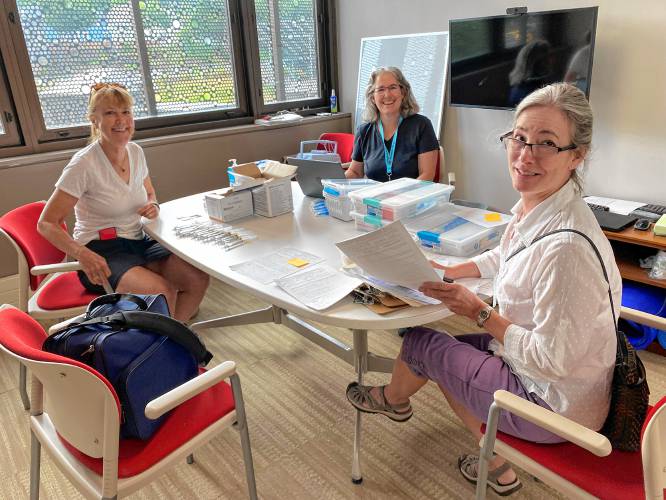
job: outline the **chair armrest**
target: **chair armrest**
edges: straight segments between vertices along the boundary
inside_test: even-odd
[[[49,264],[45,265],[35,266],[30,269],[30,274],[35,276],[54,273],[57,272],[65,272],[81,270],[83,268],[77,260],[72,262],[65,262],[54,264]]]
[[[236,373],[236,367],[234,361],[225,361],[219,365],[201,374],[185,383],[154,399],[147,404],[144,412],[146,417],[153,420],[158,418],[175,407],[195,396]]]
[[[571,420],[504,390],[499,390],[494,393],[495,403],[500,407],[561,437],[601,457],[609,455],[612,450],[611,444],[605,436]]]
[[[624,319],[636,322],[644,325],[662,330],[666,330],[666,318],[665,318],[623,306],[621,308],[620,317]]]
[[[70,323],[82,321],[85,319],[85,313],[78,315],[73,317],[62,321],[62,322],[57,323],[50,326],[47,332],[49,336],[62,329],[68,326]]]

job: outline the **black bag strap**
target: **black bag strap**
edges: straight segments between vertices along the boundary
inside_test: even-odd
[[[101,306],[109,304],[115,304],[121,301],[126,301],[134,303],[138,306],[139,310],[144,311],[148,309],[148,305],[145,300],[138,296],[133,294],[112,293],[112,294],[101,295],[90,302],[86,310],[86,317],[90,317],[95,309]]]
[[[184,347],[195,356],[198,363],[203,366],[207,365],[213,356],[195,333],[182,323],[167,316],[161,314],[145,311],[118,311],[110,315],[88,319],[81,322],[68,324],[62,331],[76,327],[83,327],[101,324],[111,325],[124,329],[134,328],[147,330],[168,337]]]
[[[565,228],[552,231],[536,237],[531,243],[534,243],[550,235],[567,232],[577,234],[581,236],[588,241],[596,255],[601,266],[604,278],[608,285],[608,292],[616,335],[617,340],[616,357],[616,367],[626,368],[629,355],[627,344],[624,339],[624,334],[618,328],[611,288],[606,268],[601,256],[600,252],[590,237],[579,230]],[[522,251],[527,248],[523,245],[507,257],[505,261],[506,262]],[[638,384],[643,382],[645,375],[641,373],[641,379]]]

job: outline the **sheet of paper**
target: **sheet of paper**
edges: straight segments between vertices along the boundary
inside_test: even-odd
[[[491,212],[474,208],[464,207],[454,212],[455,215],[480,226],[485,227],[493,227],[506,225],[511,219],[513,215],[504,214],[497,212]]]
[[[374,231],[337,243],[337,247],[369,275],[384,281],[403,286],[416,290],[424,281],[438,281],[439,277],[426,258],[400,221],[396,221]]]
[[[290,295],[309,307],[316,310],[322,310],[330,307],[346,296],[354,289],[362,284],[361,280],[339,272],[327,265],[322,264],[314,266],[309,266],[301,271],[276,280],[276,284]]]
[[[442,304],[439,300],[425,295],[419,291],[402,286],[393,284],[382,280],[377,279],[371,276],[366,276],[364,280],[371,285],[398,298],[402,299],[409,304],[413,306]]]
[[[363,273],[363,272],[358,266],[351,266],[353,267],[343,268],[342,272],[354,277],[356,277],[378,289],[388,293],[402,300],[413,307],[419,307],[423,305],[440,304],[439,300],[429,297],[416,290],[384,281]],[[438,270],[434,270],[439,273]]]
[[[466,287],[477,295],[482,296],[489,297],[493,295],[493,278],[462,278],[454,281]],[[470,260],[467,258],[463,258],[451,256],[441,257],[442,256],[431,259],[440,265],[451,266]]]
[[[645,203],[610,198],[591,196],[587,196],[583,199],[588,203],[589,203],[608,207],[610,212],[624,215],[627,215],[633,211],[645,205]]]
[[[302,267],[297,267],[289,261],[293,261],[309,263],[309,265],[321,262],[323,259],[313,254],[307,253],[291,247],[285,247],[275,252],[253,260],[247,261],[230,266],[230,269],[253,279],[263,284],[268,284],[280,278],[299,271]]]

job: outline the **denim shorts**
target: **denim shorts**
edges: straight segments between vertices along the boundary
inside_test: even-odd
[[[117,238],[106,240],[92,240],[85,247],[105,258],[111,271],[109,282],[111,286],[115,291],[122,276],[132,267],[143,266],[150,262],[161,260],[169,257],[171,253],[160,244],[146,236],[144,238],[136,240]],[[105,292],[102,286],[94,284],[90,281],[83,271],[78,271],[79,280],[86,289],[94,293],[104,294]]]
[[[415,375],[434,381],[468,409],[482,422],[486,422],[489,408],[493,402],[494,392],[500,388],[545,408],[551,410],[548,404],[535,394],[527,391],[518,377],[502,359],[487,351],[492,336],[488,334],[469,334],[454,337],[425,327],[416,327],[407,331],[404,336],[401,358]],[[497,429],[507,434],[536,443],[558,443],[566,441],[554,434],[508,412],[502,411]]]

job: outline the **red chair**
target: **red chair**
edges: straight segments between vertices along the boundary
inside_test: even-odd
[[[37,230],[37,223],[45,205],[44,200],[21,206],[7,213],[0,218],[0,234],[4,235],[16,250],[18,257],[19,294],[18,301],[19,308],[38,320],[43,319],[66,318],[80,314],[97,295],[89,292],[81,285],[75,271],[81,268],[78,262],[64,262],[66,255],[41,236]],[[30,405],[27,393],[25,368],[21,364],[19,388],[25,409],[29,409]]]
[[[41,346],[46,334],[40,325],[26,314],[11,306],[0,306],[0,349],[29,367],[32,374],[31,449],[30,499],[39,499],[40,454],[42,446],[64,474],[85,497],[114,498],[127,495],[145,485],[168,467],[186,457],[191,464],[193,451],[209,441],[222,430],[238,423],[250,499],[257,499],[252,457],[240,381],[233,362],[226,361],[150,402],[145,409],[146,417],[154,419],[171,411],[164,423],[150,440],[119,440],[121,409],[117,394],[108,380],[88,366],[71,359],[42,351]],[[48,413],[43,407],[44,396],[48,397]],[[229,377],[231,385],[224,382]]]
[[[643,426],[641,438],[641,450],[633,453],[612,450],[611,445],[606,437],[564,417],[501,389],[494,394],[494,402],[489,410],[486,434],[481,442],[481,456],[476,494],[477,499],[484,499],[486,494],[487,462],[495,452],[570,498],[637,499],[666,500],[666,396],[662,397],[649,411]],[[561,444],[538,444],[522,440],[496,431],[499,414],[503,409],[545,428],[569,441]],[[622,307],[621,317],[666,330],[666,319]]]
[[[347,163],[351,161],[354,143],[354,134],[348,133],[324,133],[318,138],[321,140],[326,140],[335,141],[337,144],[337,151],[340,156],[341,163]],[[323,147],[322,149],[330,150],[330,146],[328,147]]]
[[[439,146],[439,149],[436,164],[435,173],[433,181],[436,182],[440,182],[441,171],[445,170],[444,169],[444,162],[445,164],[444,154],[442,146]]]

